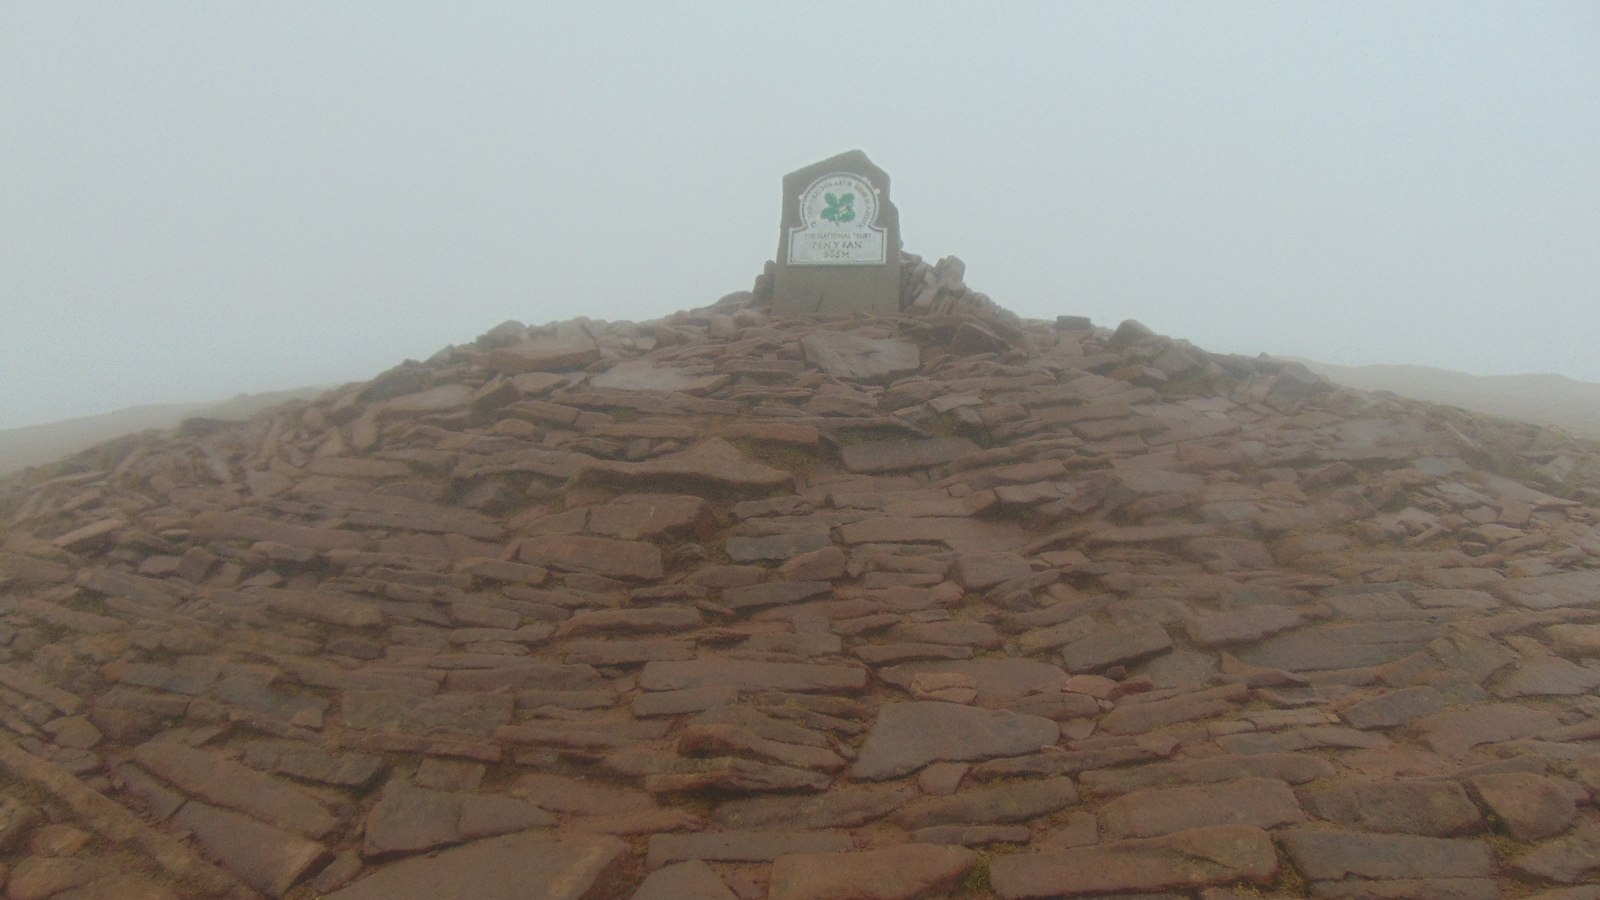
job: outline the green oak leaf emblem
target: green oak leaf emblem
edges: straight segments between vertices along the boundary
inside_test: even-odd
[[[825,200],[827,205],[820,213],[821,218],[838,223],[845,223],[853,220],[856,215],[853,205],[854,193],[846,193],[837,196],[832,193],[825,193]]]

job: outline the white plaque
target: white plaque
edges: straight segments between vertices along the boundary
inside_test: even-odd
[[[801,226],[789,229],[788,265],[886,265],[887,234],[885,229],[876,227],[879,203],[877,193],[866,179],[847,173],[837,173],[818,178],[801,194],[799,207]]]

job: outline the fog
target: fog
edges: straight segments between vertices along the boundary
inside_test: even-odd
[[[504,320],[651,319],[747,288],[777,245],[782,174],[854,147],[890,172],[908,252],[964,259],[968,283],[1024,317],[1086,315],[1109,327],[1128,317],[1215,351],[1294,355],[1336,364],[1412,363],[1482,374],[1549,372],[1600,382],[1600,7],[1592,3],[836,4],[275,3],[12,0],[0,6],[0,429],[97,413],[133,404],[207,400],[244,392],[356,380],[471,338]]]

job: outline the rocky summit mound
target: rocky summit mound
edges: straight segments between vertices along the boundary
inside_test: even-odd
[[[959,263],[908,259],[901,315],[774,318],[761,310],[770,281],[709,308],[647,323],[504,324],[467,346],[241,423],[200,422],[114,442],[1,482],[0,846],[11,900],[146,900],[203,896],[418,900],[549,898],[892,900],[938,896],[1275,896],[1428,900],[1600,896],[1600,850],[1600,511],[1600,453],[1556,431],[1335,387],[1293,363],[1212,354],[1128,322],[1111,332],[1079,318],[1024,322],[964,287]]]

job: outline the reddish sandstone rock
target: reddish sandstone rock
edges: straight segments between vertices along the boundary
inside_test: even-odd
[[[653,545],[641,542],[563,535],[548,535],[523,539],[520,546],[519,559],[528,564],[565,571],[582,572],[632,580],[655,580],[663,576],[661,551]]]
[[[926,799],[904,806],[893,815],[893,821],[908,831],[943,825],[1007,824],[1025,821],[1054,813],[1078,802],[1078,793],[1070,779],[1064,777],[1016,783],[993,788],[969,790],[951,796]]]
[[[1494,862],[1493,854],[1482,840],[1433,838],[1407,835],[1380,835],[1298,828],[1285,831],[1279,838],[1289,857],[1306,877],[1314,881],[1342,880],[1348,876],[1378,879],[1405,879],[1483,877],[1491,874]]]
[[[1559,834],[1567,829],[1577,816],[1577,802],[1587,799],[1588,792],[1575,783],[1528,773],[1504,773],[1473,776],[1467,782],[1473,791],[1504,826],[1514,839],[1524,843],[1532,843]]]
[[[327,851],[322,845],[300,838],[244,816],[195,801],[189,801],[173,819],[176,824],[192,832],[201,846],[249,886],[275,897],[282,896],[314,865],[326,857]]]
[[[995,857],[990,866],[990,883],[1002,900],[1107,893],[1125,891],[1163,891],[1245,880],[1266,884],[1277,873],[1278,861],[1272,842],[1263,830],[1246,826],[1212,826],[1152,839],[1130,840],[1072,849]]]
[[[135,749],[135,757],[140,764],[185,792],[214,804],[239,810],[278,827],[312,838],[321,837],[335,828],[339,821],[311,797],[284,781],[261,774],[211,752],[169,742],[149,742]]]
[[[905,845],[897,847],[848,853],[793,854],[779,857],[772,868],[768,900],[910,900],[953,886],[977,862],[977,853],[964,848],[921,845]]]
[[[409,859],[381,867],[348,887],[328,895],[328,900],[518,900],[527,896],[544,900],[583,900],[619,866],[628,846],[614,837],[578,836],[560,841],[549,835],[532,832],[482,840],[432,856]]]
[[[667,866],[656,871],[647,876],[632,896],[631,900],[736,900],[736,896],[708,865],[699,859]]]
[[[1319,818],[1347,828],[1365,831],[1396,832],[1437,837],[1449,837],[1473,833],[1484,829],[1483,817],[1457,782],[1416,779],[1364,781],[1340,781],[1321,784],[1305,790],[1306,806]]]
[[[1002,710],[986,710],[942,702],[887,703],[882,709],[851,772],[855,779],[879,780],[909,773],[931,762],[976,760],[1027,753],[1055,743],[1060,734],[1054,722],[1040,717],[1022,715]]]
[[[1137,792],[1120,797],[1103,806],[1099,813],[1101,826],[1107,839],[1154,837],[1194,828],[1218,825],[1246,825],[1267,829],[1304,822],[1306,818],[1288,784],[1277,779],[1246,778],[1217,784]]]

